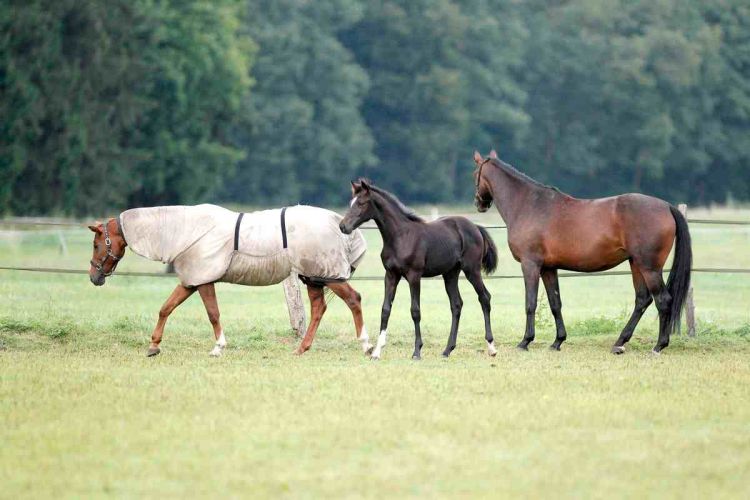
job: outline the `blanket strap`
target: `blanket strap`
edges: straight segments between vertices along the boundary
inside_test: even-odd
[[[244,213],[240,213],[238,216],[236,223],[234,235],[234,251],[238,251],[239,239],[239,232],[241,224],[242,219],[244,215]]]
[[[285,207],[281,209],[280,219],[281,221],[281,228],[282,236],[283,248],[286,249],[287,247],[287,236],[285,218],[286,207]]]

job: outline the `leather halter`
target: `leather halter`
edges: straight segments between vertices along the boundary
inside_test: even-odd
[[[90,263],[102,276],[107,277],[111,276],[114,273],[117,266],[122,257],[119,257],[112,253],[111,240],[109,234],[108,225],[109,221],[103,224],[103,233],[105,238],[104,242],[105,242],[107,253],[101,261],[97,262],[92,259]],[[104,265],[110,258],[115,262],[109,272],[104,272],[103,269]],[[122,227],[118,216],[116,220],[119,232],[122,236]],[[123,241],[125,241],[123,235]]]
[[[479,197],[479,191],[478,191],[481,178],[482,170],[485,164],[486,164],[491,161],[492,157],[487,157],[479,166],[479,167],[476,179],[475,188],[475,197],[479,199],[484,202],[485,202],[489,201]]]

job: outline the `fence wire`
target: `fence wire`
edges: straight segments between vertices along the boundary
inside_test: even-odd
[[[53,221],[42,219],[4,219],[0,220],[0,226],[43,226],[66,227],[87,227],[87,223],[68,221]],[[64,274],[88,274],[88,270],[44,267],[0,266],[0,271],[14,271]],[[630,275],[631,271],[606,271],[602,272],[583,273],[571,272],[559,272],[558,277],[565,278],[595,276],[619,276]],[[692,268],[693,273],[737,274],[750,274],[750,269],[740,268]],[[740,221],[705,219],[687,219],[690,224],[750,226],[750,221]],[[122,271],[115,273],[120,276],[169,278],[177,276],[172,273]],[[506,275],[491,275],[483,278],[487,280],[516,279],[524,278],[522,274],[508,274]],[[383,280],[382,276],[355,276],[351,277],[351,281],[376,281]],[[507,229],[507,225],[483,225],[488,229]],[[366,225],[359,228],[369,230],[377,229],[376,225]],[[436,276],[428,279],[440,279],[440,276]],[[663,273],[668,273],[670,269],[665,269]],[[462,275],[461,279],[465,279]]]

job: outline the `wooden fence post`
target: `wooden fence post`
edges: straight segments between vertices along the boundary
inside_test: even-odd
[[[688,291],[685,307],[687,330],[687,336],[694,337],[696,333],[695,324],[695,309],[692,283]],[[678,209],[687,220],[687,204],[679,204]]]
[[[293,273],[283,281],[283,287],[288,307],[290,322],[292,328],[298,336],[304,335],[306,328],[306,318],[305,307],[303,302],[299,284],[300,283],[296,273]]]

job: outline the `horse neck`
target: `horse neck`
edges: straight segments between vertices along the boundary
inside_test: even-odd
[[[524,201],[532,197],[535,192],[546,188],[539,186],[528,180],[524,179],[505,170],[501,165],[491,169],[489,178],[494,202],[502,218],[509,227],[514,224],[523,209]]]
[[[397,207],[389,200],[382,196],[378,195],[374,198],[377,211],[376,215],[373,219],[377,226],[383,238],[383,242],[386,246],[394,243],[397,237],[411,226],[418,223],[409,218]]]

